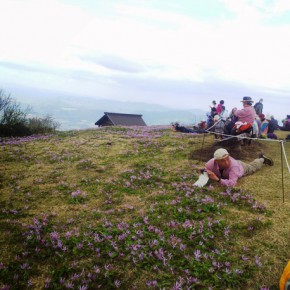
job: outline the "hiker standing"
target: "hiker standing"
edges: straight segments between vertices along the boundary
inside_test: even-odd
[[[216,112],[220,115],[222,111],[222,106],[224,106],[224,100],[220,100],[220,101],[216,109]]]
[[[208,106],[212,109],[213,108],[216,108],[216,101],[214,99],[212,102],[212,106]]]
[[[224,132],[225,124],[228,118],[228,112],[225,108],[225,106],[221,106],[221,112],[218,116],[218,113],[214,118],[214,123],[216,124],[214,130],[216,134],[215,135],[216,139],[221,139],[223,138],[222,135]]]
[[[254,105],[254,109],[255,109],[257,115],[262,114],[263,110],[263,99],[260,99],[259,102],[258,102]]]

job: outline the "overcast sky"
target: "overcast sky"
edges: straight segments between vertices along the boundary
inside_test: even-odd
[[[281,118],[290,113],[290,82],[289,78],[290,60],[290,0],[284,0],[142,0],[0,0],[0,88],[16,97],[22,89],[29,90],[32,95],[41,90],[47,90],[53,93],[67,93],[73,95],[83,95],[97,98],[160,104],[174,108],[185,109],[197,108],[207,110],[212,100],[224,100],[228,110],[235,106],[241,107],[240,99],[244,96],[251,96],[255,101],[264,98],[264,112],[269,113]]]

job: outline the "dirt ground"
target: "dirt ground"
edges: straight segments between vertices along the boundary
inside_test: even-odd
[[[257,142],[253,140],[250,145],[247,143],[242,141],[236,142],[232,144],[221,146],[218,144],[207,145],[203,146],[203,148],[198,149],[191,152],[189,157],[190,159],[199,160],[205,162],[212,158],[213,158],[213,152],[218,149],[221,148],[225,148],[230,154],[233,158],[240,160],[247,161],[251,161],[257,158],[258,158],[259,153],[263,153],[265,147],[263,143],[261,142]]]

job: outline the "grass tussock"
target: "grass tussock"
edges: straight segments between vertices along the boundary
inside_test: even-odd
[[[116,127],[92,130],[63,132],[52,135],[6,140],[1,144],[0,167],[1,210],[0,215],[0,289],[231,289],[278,289],[278,282],[283,269],[289,258],[290,234],[288,221],[290,205],[288,168],[281,157],[281,143],[255,141],[250,145],[227,148],[233,157],[246,161],[254,160],[261,151],[272,157],[276,164],[240,180],[236,188],[223,188],[214,183],[202,189],[192,186],[198,177],[198,169],[211,157],[216,148],[213,136],[176,133],[165,127],[124,128]],[[279,138],[285,138],[285,132],[278,132]],[[290,147],[285,143],[285,152],[289,154]],[[282,186],[282,164],[284,168],[283,176],[284,192]]]

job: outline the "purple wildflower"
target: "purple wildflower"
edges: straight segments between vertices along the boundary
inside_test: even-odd
[[[174,290],[182,290],[182,283],[178,281],[176,281],[171,289]]]
[[[260,262],[260,257],[259,256],[255,256],[255,262],[258,267],[261,267],[262,265],[261,260]]]
[[[249,259],[244,255],[243,254],[241,258],[243,261],[247,261]]]
[[[146,285],[149,287],[153,287],[157,286],[157,281],[155,280],[148,280],[147,282],[146,280]]]
[[[20,265],[20,267],[22,270],[29,269],[29,264],[27,263],[23,263],[25,264]]]
[[[96,274],[100,273],[100,269],[96,264],[93,268],[95,273],[98,273]]]
[[[74,287],[73,283],[69,282],[67,282],[65,286],[65,287],[69,289],[73,289]]]
[[[59,238],[59,234],[58,233],[54,231],[55,232],[51,232],[50,235],[51,240],[58,240]]]
[[[121,282],[119,280],[115,280],[114,283],[117,289],[118,288],[121,286]]]
[[[0,264],[0,270],[7,268],[6,267],[1,261]]]
[[[226,227],[224,231],[224,236],[227,238],[229,238],[229,235],[230,231],[229,227]]]
[[[195,259],[196,261],[200,261],[200,259],[202,256],[202,255],[200,250],[196,250],[194,253]]]
[[[105,264],[105,266],[104,266],[106,271],[110,271],[112,269],[112,265],[110,264]]]

